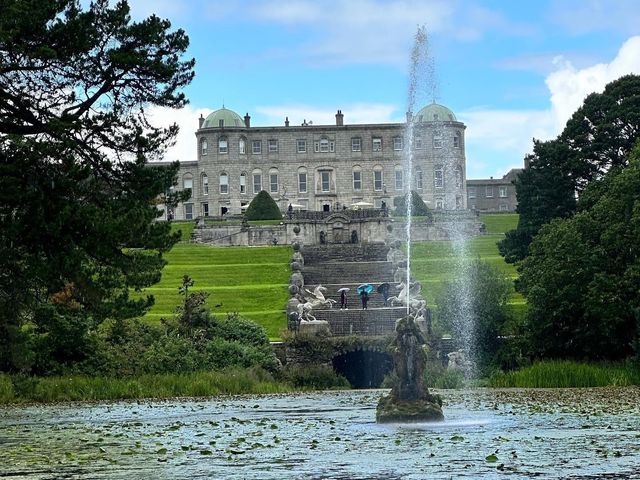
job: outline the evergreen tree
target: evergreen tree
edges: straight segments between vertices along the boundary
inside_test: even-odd
[[[412,190],[411,193],[412,209],[411,216],[423,216],[431,219],[433,215],[418,193]],[[402,216],[407,215],[406,195],[402,195],[394,197],[393,202],[395,209],[395,215]]]
[[[282,214],[276,203],[268,192],[261,190],[251,202],[245,213],[247,220],[273,220],[282,219]]]
[[[180,90],[192,80],[194,60],[181,61],[189,41],[183,30],[170,31],[170,23],[155,16],[133,23],[126,0],[110,6],[107,0],[95,0],[85,11],[76,0],[3,0],[0,25],[0,370],[28,370],[34,363],[43,374],[51,361],[74,362],[87,354],[89,332],[105,319],[129,318],[141,314],[154,302],[151,297],[132,299],[128,294],[158,281],[164,261],[162,254],[178,240],[166,224],[153,221],[159,216],[156,203],[176,204],[178,195],[164,195],[174,183],[178,165],[166,168],[148,166],[146,160],[158,158],[177,133],[177,125],[159,129],[149,124],[144,110],[150,105],[179,108],[187,102]]]

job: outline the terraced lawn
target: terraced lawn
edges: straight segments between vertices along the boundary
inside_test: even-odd
[[[181,300],[178,291],[183,275],[187,274],[195,280],[194,290],[202,290],[210,293],[208,305],[215,314],[225,315],[229,312],[236,312],[264,326],[270,338],[278,339],[282,330],[286,329],[285,306],[288,298],[287,287],[290,272],[288,264],[293,250],[288,246],[250,247],[217,247],[188,243],[193,223],[173,223],[172,229],[182,231],[184,241],[176,245],[166,256],[168,263],[163,272],[161,282],[145,291],[154,295],[156,303],[144,319],[155,323],[162,317],[171,317]],[[454,278],[457,259],[451,242],[447,241],[415,243],[412,250],[412,268],[415,278],[422,282],[425,296],[431,305],[446,281]],[[505,263],[499,254],[496,243],[504,237],[503,232],[516,227],[517,214],[487,214],[480,217],[487,227],[487,235],[471,239],[465,243],[465,259],[480,258],[489,262],[513,279],[517,275],[514,267]],[[525,300],[518,294],[514,293],[510,301],[516,313],[522,314],[526,308]]]

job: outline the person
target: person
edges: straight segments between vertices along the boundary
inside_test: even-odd
[[[287,210],[288,212],[288,216],[289,220],[291,220],[293,215],[293,207],[291,203],[290,203]]]
[[[389,284],[387,283],[383,283],[382,285],[381,283],[379,290],[383,297],[383,304],[385,307],[388,306],[389,290]]]
[[[340,296],[340,308],[343,309],[348,309],[347,305],[347,301],[346,290],[342,290]]]
[[[365,310],[367,310],[367,305],[369,297],[368,292],[364,288],[361,292],[362,309]]]

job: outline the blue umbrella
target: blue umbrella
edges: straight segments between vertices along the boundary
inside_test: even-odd
[[[372,292],[374,287],[373,286],[372,284],[362,284],[357,287],[357,293],[360,294],[364,291],[368,292],[366,293],[370,293]]]

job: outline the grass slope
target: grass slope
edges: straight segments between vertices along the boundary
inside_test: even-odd
[[[194,222],[173,222],[172,229],[181,231],[183,241],[174,247],[166,256],[169,263],[163,271],[161,282],[144,291],[155,296],[156,303],[144,319],[153,322],[173,315],[176,307],[181,301],[178,291],[183,275],[187,274],[195,280],[194,289],[210,292],[208,305],[214,313],[224,315],[228,312],[236,312],[263,325],[271,339],[278,339],[282,330],[286,328],[284,309],[288,297],[287,286],[290,272],[288,264],[293,251],[287,246],[251,247],[212,247],[188,242]],[[412,248],[412,266],[414,277],[422,282],[424,294],[431,306],[446,281],[454,278],[457,259],[451,242],[447,241],[415,243]],[[470,239],[465,243],[466,259],[480,258],[490,263],[510,277],[515,279],[517,274],[513,265],[506,264],[498,252],[496,243],[504,237],[504,232],[516,227],[518,216],[514,214],[484,214],[479,217],[487,228],[487,235]],[[514,293],[510,301],[515,312],[521,314],[527,306],[520,295]]]

